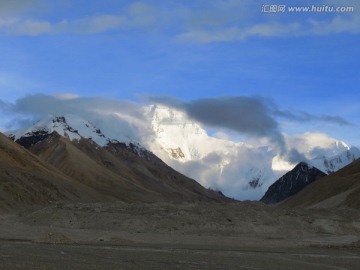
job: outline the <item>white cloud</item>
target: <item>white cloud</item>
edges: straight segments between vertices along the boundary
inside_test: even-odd
[[[215,1],[216,5],[207,5],[213,9],[193,10],[189,11],[182,19],[185,20],[185,30],[176,36],[180,40],[201,43],[221,42],[242,41],[252,37],[290,37],[299,36],[326,35],[344,33],[356,34],[360,33],[360,15],[359,11],[360,5],[358,1],[347,1],[341,4],[336,1],[322,1],[318,3],[313,3],[314,6],[321,6],[325,5],[338,7],[339,6],[354,7],[354,12],[342,13],[327,13],[326,19],[319,19],[319,13],[293,12],[288,12],[277,14],[261,13],[261,7],[263,3],[259,3],[238,1],[238,6],[227,5],[227,1],[221,2]],[[312,6],[303,2],[295,2],[286,6]]]
[[[19,21],[15,18],[0,18],[0,28],[6,28],[11,27],[17,23]]]
[[[59,94],[54,94],[54,98],[55,97],[62,100],[68,100],[80,98],[80,96],[76,94],[66,93],[57,93]]]
[[[115,29],[121,26],[126,21],[123,17],[105,14],[71,21],[64,20],[58,23],[52,23],[48,21],[32,20],[23,20],[12,18],[4,19],[0,20],[0,33],[11,35],[16,35],[35,36],[47,34],[75,33],[82,34],[93,34],[107,31]]]
[[[348,17],[340,16],[336,16],[330,21],[309,20],[309,22],[310,26],[308,32],[307,30],[307,34],[321,35],[325,35],[341,33],[348,32],[346,33],[356,34],[360,33],[360,16],[354,16]]]
[[[17,35],[25,35],[34,36],[51,33],[53,29],[52,25],[49,22],[45,21],[41,21],[27,20],[20,22],[18,21],[11,25],[10,32]]]
[[[339,149],[342,151],[349,146],[340,141],[337,141],[336,139],[329,136],[327,134],[315,132],[306,132],[302,134],[290,135],[285,135],[285,141],[288,147],[295,148],[301,153],[305,155],[308,159],[312,159],[320,155],[332,156],[338,153]]]
[[[262,24],[256,24],[250,27],[244,28],[234,27],[217,30],[209,31],[198,30],[187,32],[182,34],[177,37],[181,40],[186,40],[198,42],[202,43],[219,42],[235,41],[240,40],[244,40],[250,37],[256,36],[265,37],[278,37],[290,35],[294,35],[300,28],[300,25],[297,23],[288,24],[270,23],[268,24],[264,23]]]
[[[249,148],[245,146],[238,146],[234,145],[232,153],[218,152],[213,152],[201,159],[184,162],[180,162],[176,160],[170,159],[163,156],[162,159],[176,169],[192,178],[196,179],[204,186],[220,190],[228,196],[240,199],[259,199],[265,192],[268,187],[280,176],[283,171],[274,173],[271,168],[271,164],[273,153],[265,151],[260,148]],[[256,177],[259,177],[259,182],[263,185],[255,190],[249,187],[249,181],[256,180]],[[210,144],[208,147],[211,148]]]
[[[104,32],[115,29],[121,26],[125,22],[125,18],[121,16],[110,15],[108,14],[105,14],[97,16],[72,21],[64,21],[54,28],[58,28],[57,32],[71,32],[83,34],[92,34]]]
[[[261,24],[257,24],[249,28],[244,31],[244,37],[257,36],[269,37],[276,36],[283,36],[288,35],[297,31],[300,29],[300,25],[297,23],[284,24],[276,23],[265,23]]]
[[[157,20],[157,9],[153,6],[143,3],[135,3],[128,6],[123,13],[105,14],[99,14],[70,20],[64,19],[57,22],[50,20],[42,20],[34,18],[23,18],[15,14],[0,19],[0,34],[11,35],[36,36],[47,34],[61,34],[65,33],[86,34],[95,34],[118,29],[137,28],[145,28],[154,24]]]
[[[230,140],[231,137],[226,133],[222,131],[218,131],[216,132],[212,135],[216,138],[224,140]]]
[[[245,40],[251,37],[275,37],[298,36],[321,35],[325,35],[343,33],[347,33],[356,34],[360,33],[360,19],[357,17],[346,18],[344,17],[338,16],[329,21],[322,21],[310,19],[305,22],[279,23],[270,22],[258,24],[255,24],[249,27],[232,27],[209,30],[193,30],[183,33],[178,36],[179,40],[191,41],[200,43],[223,42]]]
[[[326,19],[321,20],[312,13],[297,13],[287,12],[270,16],[261,12],[262,3],[255,3],[251,1],[217,1],[192,3],[150,4],[143,2],[132,3],[124,7],[118,6],[121,11],[95,14],[70,20],[65,18],[55,21],[48,19],[43,19],[20,17],[15,11],[30,8],[26,1],[16,0],[18,7],[10,1],[5,1],[3,5],[5,9],[14,11],[8,16],[0,19],[0,33],[10,35],[25,35],[34,36],[48,34],[74,33],[79,34],[93,34],[116,30],[134,30],[139,31],[155,29],[166,32],[180,40],[202,43],[239,41],[254,37],[273,37],[319,35],[325,35],[341,33],[349,33],[356,34],[360,33],[360,18],[358,10],[359,4],[352,1],[346,6],[354,6],[356,11],[343,14],[336,14],[328,13]],[[35,4],[40,5],[43,1],[31,0]],[[335,2],[328,3],[322,0],[323,4],[335,5]],[[321,2],[316,5],[321,6]]]

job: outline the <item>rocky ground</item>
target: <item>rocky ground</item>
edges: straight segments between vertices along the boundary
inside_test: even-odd
[[[119,203],[69,204],[55,203],[43,208],[33,208],[13,214],[0,214],[0,269],[290,269],[358,269],[360,262],[360,211],[353,209],[291,209],[268,206],[255,202],[217,203],[193,203],[171,204],[162,203],[146,204]]]

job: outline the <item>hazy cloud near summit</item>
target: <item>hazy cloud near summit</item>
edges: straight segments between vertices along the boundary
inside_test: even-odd
[[[294,149],[287,149],[284,137],[280,129],[277,117],[297,122],[316,121],[341,125],[350,125],[350,123],[341,117],[324,115],[318,116],[303,112],[281,111],[273,101],[260,97],[236,96],[233,97],[204,98],[186,102],[179,99],[168,97],[147,97],[146,101],[155,104],[160,104],[183,111],[192,119],[206,126],[220,129],[234,131],[249,137],[266,138],[275,152],[294,163],[302,161],[306,158]],[[53,95],[35,94],[18,99],[15,103],[6,103],[0,100],[0,112],[4,114],[11,114],[20,116],[11,123],[23,124],[24,120],[33,121],[50,114],[60,115],[75,114],[83,117],[110,134],[114,132],[122,132],[134,138],[144,136],[150,132],[149,121],[144,115],[144,104],[122,100],[115,100],[92,97],[79,97],[72,95]]]
[[[176,99],[164,97],[150,97],[147,99],[151,102],[158,103],[185,111],[189,117],[202,123],[210,126],[224,128],[251,135],[262,136],[270,136],[278,132],[278,124],[271,115],[270,108],[262,98],[255,97],[236,96],[238,97],[231,97],[209,98],[199,99],[189,102],[183,102]]]
[[[293,163],[305,161],[306,157],[300,153],[295,149],[287,149],[284,137],[279,127],[278,117],[296,122],[305,122],[316,121],[324,123],[329,123],[337,125],[352,125],[348,121],[338,116],[323,115],[319,116],[300,111],[295,112],[289,111],[281,111],[275,103],[271,99],[267,99],[260,97],[237,96],[233,97],[229,97],[207,98],[186,102],[169,97],[147,97],[148,102],[161,104],[184,111],[190,118],[207,126],[231,130],[244,135],[267,138],[273,145],[277,153]]]
[[[114,100],[92,97],[77,97],[73,95],[71,99],[66,98],[62,95],[58,95],[54,96],[41,94],[27,96],[19,99],[14,103],[7,103],[0,101],[0,112],[13,115],[13,120],[9,129],[17,128],[27,124],[28,125],[50,114],[57,115],[63,115],[72,114],[80,116],[89,121],[102,130],[104,134],[115,135],[121,135],[130,137],[136,139],[143,135],[142,133],[144,125],[146,124],[143,114],[141,110],[142,106],[133,102],[122,100]]]
[[[271,100],[256,96],[237,96],[210,98],[202,98],[187,102],[181,100],[176,98],[155,96],[144,98],[147,103],[160,104],[183,111],[191,118],[207,126],[227,129],[251,136],[264,137],[271,137],[277,139],[282,136],[279,127],[278,117],[295,122],[307,122],[314,121],[344,126],[346,125],[350,126],[353,124],[340,116],[324,115],[316,115],[306,112],[300,111],[280,110],[275,102]],[[145,105],[140,102],[133,102],[125,100],[108,99],[96,97],[80,97],[76,95],[66,94],[47,95],[43,94],[37,94],[33,95],[29,95],[19,99],[14,103],[6,103],[0,99],[0,112],[19,114],[34,116],[42,116],[50,114],[78,114],[86,117],[90,112],[104,115],[106,114],[117,113],[128,119],[130,118],[145,121],[142,109]]]
[[[281,118],[296,122],[309,122],[314,121],[344,126],[349,126],[354,125],[340,116],[326,115],[317,115],[302,111],[280,110],[277,105],[273,100],[255,96],[254,97],[242,96],[232,96],[230,97],[205,98],[187,102],[170,97],[147,97],[146,99],[150,102],[158,103],[185,111],[193,119],[211,126],[225,128],[242,133],[259,136],[271,136],[279,132],[279,124],[277,118]]]
[[[138,105],[132,102],[124,100],[114,100],[95,97],[78,97],[74,96],[70,99],[58,94],[56,96],[41,94],[36,94],[34,95],[29,95],[19,99],[11,106],[11,110],[15,113],[29,114],[43,116],[41,115],[56,114],[74,114],[85,115],[90,112],[109,113],[123,111],[135,116],[139,117],[143,116],[139,110],[140,105]]]
[[[354,125],[345,119],[339,116],[323,115],[316,115],[305,112],[292,112],[288,110],[284,111],[283,111],[276,109],[274,111],[274,115],[280,117],[290,120],[298,122],[302,122],[317,121],[329,123],[338,125],[343,126],[351,126]]]

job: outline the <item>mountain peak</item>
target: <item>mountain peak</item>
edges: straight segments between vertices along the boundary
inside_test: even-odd
[[[304,161],[302,161],[298,163],[294,168],[301,169],[311,169],[314,167],[308,163]]]
[[[305,162],[300,162],[292,170],[288,172],[272,184],[267,191],[260,201],[269,204],[276,203],[282,201],[298,192],[302,189],[309,184],[322,177],[327,175],[325,173],[314,167]]]
[[[66,120],[64,116],[53,116],[53,121],[52,119],[53,123],[59,122],[57,123],[62,123],[66,124]]]
[[[45,117],[36,123],[32,126],[24,129],[20,129],[15,132],[10,136],[16,141],[22,139],[33,137],[45,136],[55,132],[62,136],[66,137],[71,141],[75,140],[79,140],[82,138],[91,139],[99,145],[103,146],[107,144],[110,140],[102,133],[100,129],[96,128],[93,124],[86,120],[78,116],[72,115],[70,114],[62,116],[58,115],[52,115],[52,114]]]

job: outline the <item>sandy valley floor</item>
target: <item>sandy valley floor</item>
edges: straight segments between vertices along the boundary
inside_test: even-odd
[[[47,207],[22,211],[17,214],[0,214],[0,269],[293,269],[359,269],[360,261],[360,211],[348,209],[329,210],[313,209],[290,209],[270,207],[254,202],[239,202],[235,203],[198,203],[168,204],[164,203],[148,204],[105,203],[93,204],[54,204]]]

